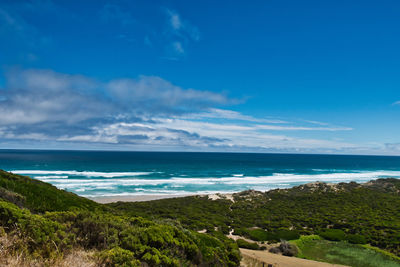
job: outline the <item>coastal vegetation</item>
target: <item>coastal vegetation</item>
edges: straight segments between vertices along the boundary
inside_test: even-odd
[[[316,234],[333,241],[346,241],[350,243],[367,244],[400,256],[400,181],[396,179],[380,179],[363,184],[353,182],[336,184],[316,183],[303,185],[289,189],[278,189],[265,192],[249,191],[233,194],[233,202],[221,194],[219,199],[211,199],[206,196],[199,196],[171,199],[165,199],[148,202],[116,203],[107,205],[124,213],[136,214],[149,219],[164,218],[175,218],[185,227],[195,230],[205,229],[210,230],[217,229],[227,234],[232,229],[237,234],[256,241],[264,241],[275,242],[281,239],[290,240],[299,238],[299,235],[309,235]]]
[[[260,247],[257,243],[249,242],[243,239],[237,239],[236,241],[239,247],[239,248],[243,248],[255,250],[259,250],[260,248]]]
[[[265,249],[264,244],[279,242],[277,253],[309,259],[358,266],[371,266],[377,261],[385,262],[386,266],[398,266],[400,251],[400,181],[393,179],[381,179],[364,184],[350,183],[333,184],[315,183],[287,189],[279,189],[266,192],[246,191],[228,196],[222,194],[217,197],[197,196],[141,202],[101,204],[54,187],[49,184],[26,177],[0,171],[0,265],[8,265],[14,258],[20,261],[13,266],[69,266],[58,262],[65,260],[80,259],[89,262],[86,266],[238,266],[240,261],[239,247],[258,250]],[[228,237],[229,233],[240,237],[235,241]],[[362,259],[368,260],[372,265],[362,265]],[[347,262],[340,261],[347,258]]]
[[[75,250],[96,251],[92,255],[92,259],[97,265],[110,266],[139,266],[143,263],[149,266],[191,266],[196,265],[238,266],[240,259],[237,244],[222,234],[204,234],[183,228],[179,222],[174,220],[150,220],[136,216],[120,214],[114,214],[110,208],[86,199],[56,188],[48,184],[25,177],[0,171],[0,241],[9,245],[1,244],[4,249],[0,251],[2,260],[7,260],[6,256],[23,257],[27,267],[31,261],[40,262],[44,265],[51,265],[59,259]],[[7,265],[7,262],[0,262],[0,265]]]

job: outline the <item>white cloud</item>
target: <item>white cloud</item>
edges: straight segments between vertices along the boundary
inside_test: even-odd
[[[280,119],[276,119],[256,118],[252,116],[245,115],[236,111],[229,110],[225,109],[211,108],[206,111],[206,112],[195,114],[187,115],[186,119],[187,118],[195,119],[214,118],[245,121],[251,122],[270,123],[277,124],[288,123],[288,122]]]
[[[178,14],[175,12],[168,9],[167,10],[168,15],[169,13],[170,24],[174,30],[178,30],[181,29],[182,25],[182,23],[179,14]]]
[[[179,14],[175,11],[170,9],[164,9],[167,15],[168,21],[168,25],[167,36],[172,47],[172,54],[178,56],[182,56],[186,52],[188,45],[192,42],[196,42],[200,40],[200,33],[197,27],[193,25],[187,20],[183,20]],[[176,59],[176,57],[169,55],[168,58]]]
[[[386,143],[385,145],[385,149],[389,150],[390,151],[394,151],[399,152],[400,150],[400,143]]]
[[[137,79],[116,79],[107,83],[106,88],[109,95],[115,99],[121,104],[126,105],[128,109],[132,109],[143,110],[147,113],[166,113],[170,114],[177,113],[191,113],[194,111],[203,110],[211,106],[229,104],[233,101],[223,94],[192,89],[183,89],[159,77],[153,76],[141,76]]]
[[[294,126],[285,126],[267,125],[257,125],[256,127],[259,129],[267,130],[286,131],[348,131],[353,130],[352,128],[348,127],[314,127]]]
[[[73,135],[92,132],[92,126],[108,124],[117,121],[135,121],[148,120],[155,116],[169,116],[197,112],[204,110],[212,106],[229,104],[232,100],[222,94],[192,89],[184,89],[169,82],[159,77],[151,76],[141,76],[136,79],[117,79],[106,82],[100,82],[84,76],[58,73],[50,70],[22,70],[14,69],[7,74],[7,85],[0,92],[0,126],[6,126],[7,139],[11,132],[15,135],[39,131],[48,135],[59,136],[68,131]]]
[[[49,70],[20,70],[16,69],[8,73],[6,87],[0,91],[0,131],[0,142],[23,140],[50,142],[94,144],[109,144],[114,146],[159,148],[175,150],[191,149],[233,151],[282,151],[343,150],[355,148],[355,145],[339,140],[330,140],[296,137],[285,133],[296,131],[348,131],[350,127],[322,126],[313,127],[298,125],[286,120],[271,118],[257,118],[232,110],[223,109],[218,106],[233,104],[237,102],[222,94],[208,91],[182,88],[157,76],[141,76],[136,79],[125,78],[101,82],[85,76],[59,73]]]
[[[147,145],[151,147],[159,146],[184,149],[188,147],[192,149],[201,148],[219,148],[223,150],[227,148],[248,149],[255,151],[269,150],[272,149],[276,150],[309,151],[321,149],[339,150],[344,149],[356,148],[357,146],[349,143],[331,140],[310,139],[289,137],[285,135],[278,135],[262,133],[255,127],[243,126],[231,124],[218,124],[206,122],[177,119],[153,118],[153,122],[137,123],[116,123],[101,127],[96,128],[93,135],[78,136],[72,137],[63,137],[59,140],[78,141],[87,142],[120,143],[120,140],[124,140],[124,144],[128,143],[133,144]]]
[[[173,45],[174,50],[179,54],[184,54],[185,52],[185,50],[184,50],[181,42],[174,42]]]
[[[322,122],[311,120],[303,120],[304,122],[312,124],[320,125],[325,126],[329,125],[328,123]]]
[[[0,125],[11,124],[30,124],[53,121],[63,121],[69,123],[75,123],[89,119],[120,118],[126,118],[133,115],[160,114],[179,114],[206,109],[211,106],[229,104],[232,100],[222,94],[192,89],[184,89],[156,76],[141,76],[137,79],[117,79],[102,83],[90,78],[79,75],[72,75],[59,73],[49,70],[14,70],[8,73],[6,90],[0,91],[0,112],[8,115],[0,117]]]
[[[179,119],[153,119],[159,127],[178,129],[190,132],[195,132],[202,136],[207,136],[216,138],[230,140],[225,142],[229,144],[250,147],[297,147],[301,148],[310,147],[310,146],[315,148],[319,145],[323,145],[331,148],[339,146],[350,146],[352,145],[344,142],[310,139],[295,138],[284,135],[278,135],[267,133],[260,131],[263,125],[252,125],[248,126],[224,123],[213,123],[201,121],[195,121]]]

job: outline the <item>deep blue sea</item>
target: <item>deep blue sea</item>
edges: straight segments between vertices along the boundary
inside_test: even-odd
[[[391,177],[400,178],[400,157],[366,156],[278,154],[217,153],[134,152],[76,151],[4,150],[0,150],[0,169],[27,176],[50,183],[59,188],[67,190],[86,197],[104,196],[190,194],[197,193],[201,194],[221,192],[235,192],[251,189],[264,191],[275,188],[286,188],[314,181],[336,182],[344,182],[353,181],[362,182],[383,177]]]

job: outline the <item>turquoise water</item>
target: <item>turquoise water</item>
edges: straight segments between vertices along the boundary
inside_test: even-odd
[[[373,179],[387,177],[400,178],[400,157],[363,156],[320,155],[276,154],[218,153],[190,153],[156,152],[55,151],[13,150],[0,150],[0,168],[5,170],[24,175],[53,184],[59,188],[67,190],[86,197],[105,196],[189,194],[198,193],[235,192],[251,189],[264,191],[275,188],[286,188],[314,181],[336,182],[347,182],[352,181],[363,182]]]

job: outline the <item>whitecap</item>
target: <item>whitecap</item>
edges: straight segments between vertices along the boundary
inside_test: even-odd
[[[152,172],[104,172],[88,171],[62,170],[53,171],[51,170],[11,170],[12,173],[19,174],[43,175],[70,175],[75,176],[96,177],[104,177],[108,178],[119,177],[140,176],[148,175],[154,173]]]
[[[66,176],[56,175],[52,175],[48,176],[34,176],[34,178],[42,180],[51,179],[66,179],[70,176],[64,175]]]

